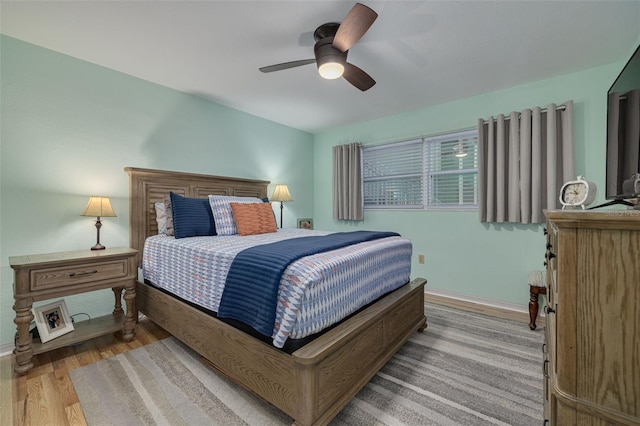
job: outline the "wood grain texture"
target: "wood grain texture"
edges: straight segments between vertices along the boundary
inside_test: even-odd
[[[295,419],[297,425],[327,424],[369,380],[414,332],[425,327],[426,319],[424,312],[424,288],[426,280],[418,278],[385,297],[294,353],[289,355],[234,328],[144,283],[137,283],[137,308],[177,338],[201,354],[216,369]],[[125,168],[130,177],[130,218],[131,246],[142,254],[145,238],[157,232],[157,227],[152,209],[155,202],[160,201],[167,190],[181,191],[184,196],[204,198],[209,194],[218,194],[265,197],[269,181],[265,181],[143,169]]]
[[[550,249],[558,255],[548,266],[548,276],[556,278],[550,284],[557,286],[555,306],[557,321],[550,321],[546,343],[555,356],[549,358],[555,373],[550,375],[549,383],[551,395],[547,398],[545,410],[550,415],[551,425],[640,425],[640,212],[631,211],[601,212],[547,212]]]
[[[157,234],[157,223],[155,219],[155,203],[162,201],[164,196],[172,192],[188,197],[201,198],[206,198],[210,195],[221,195],[248,196],[262,198],[267,197],[267,188],[270,181],[217,176],[127,167],[125,171],[129,174],[130,180],[130,246],[138,249],[137,264],[141,264],[145,238],[151,235]]]
[[[122,329],[126,340],[133,339],[136,317],[134,316],[135,282],[137,268],[134,260],[137,252],[129,247],[95,251],[90,250],[62,252],[10,257],[9,262],[14,272],[14,310],[16,314],[14,321],[17,327],[15,352],[17,362],[16,373],[25,373],[33,366],[32,355],[51,350]],[[34,317],[31,310],[34,301],[47,300],[111,287],[114,293],[114,314],[76,323],[73,331],[57,338],[43,343],[38,339],[33,339],[29,331],[29,326]],[[122,292],[124,288],[127,309],[125,314],[122,308]]]

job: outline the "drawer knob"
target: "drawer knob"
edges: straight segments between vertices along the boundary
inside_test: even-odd
[[[554,312],[556,311],[548,306],[546,306],[545,309],[546,314],[556,313]]]
[[[71,277],[77,277],[90,275],[94,274],[98,272],[97,270],[92,270],[88,271],[78,272],[73,272],[68,275]]]

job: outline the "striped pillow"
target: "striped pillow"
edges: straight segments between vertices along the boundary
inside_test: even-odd
[[[171,191],[170,196],[174,230],[174,235],[176,239],[196,236],[209,236],[216,235],[216,231],[214,222],[210,207],[207,199],[191,198],[181,196],[172,192]]]
[[[164,202],[157,202],[154,204],[156,216],[156,221],[158,230],[158,234],[166,235],[167,229],[167,217]]]
[[[208,197],[217,232],[217,235],[234,235],[238,233],[234,220],[232,211],[230,205],[231,202],[236,203],[263,203],[262,199],[253,197],[226,196],[220,195],[209,195]]]
[[[239,235],[243,236],[277,232],[277,228],[275,222],[271,203],[252,203],[248,204],[230,203],[236,227]]]
[[[163,198],[164,209],[166,216],[166,230],[165,234],[168,236],[174,236],[173,215],[172,211],[170,195],[165,195]]]

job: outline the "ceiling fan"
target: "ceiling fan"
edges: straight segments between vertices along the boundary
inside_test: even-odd
[[[347,61],[348,50],[363,36],[377,18],[378,14],[368,7],[357,2],[341,23],[327,23],[320,26],[314,31],[314,38],[316,42],[314,48],[315,58],[287,62],[259,68],[261,72],[266,73],[288,69],[313,63],[317,64],[319,74],[326,79],[335,79],[343,77],[354,86],[362,91],[370,89],[376,82],[363,70]]]

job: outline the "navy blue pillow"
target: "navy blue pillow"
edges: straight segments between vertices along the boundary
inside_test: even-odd
[[[268,197],[264,197],[266,198],[262,198],[262,201],[266,203],[270,202]],[[274,220],[276,223],[276,228],[277,226],[277,221],[276,214],[274,211]]]
[[[170,192],[171,204],[175,238],[181,238],[197,236],[208,236],[217,235],[216,232],[213,217],[208,199],[192,198],[186,197]]]

